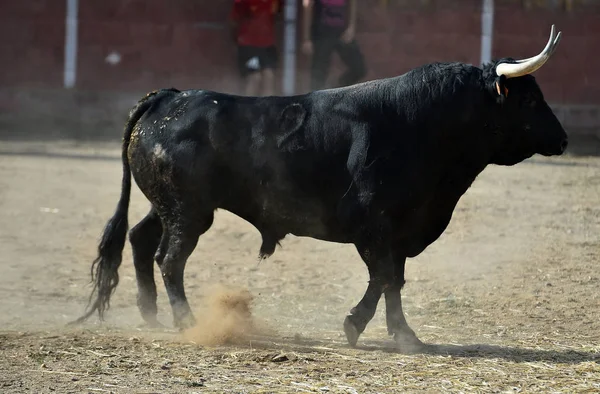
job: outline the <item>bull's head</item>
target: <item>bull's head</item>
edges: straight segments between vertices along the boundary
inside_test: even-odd
[[[540,88],[531,74],[540,68],[550,57],[554,52],[561,37],[561,32],[557,33],[553,24],[548,42],[541,53],[536,56],[523,60],[503,59],[485,68],[487,89],[494,96],[497,107],[497,114],[495,127],[500,146],[492,160],[497,164],[510,165],[518,162],[537,153],[547,156],[562,154],[566,149],[568,141],[566,132],[544,98]]]

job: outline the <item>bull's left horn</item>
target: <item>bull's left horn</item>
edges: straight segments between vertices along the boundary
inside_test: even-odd
[[[552,25],[550,37],[545,47],[540,54],[530,58],[518,60],[514,63],[501,63],[496,66],[496,74],[499,76],[504,75],[508,78],[513,78],[533,73],[534,72],[544,65],[545,62],[549,59],[556,49],[561,37],[561,32],[556,33],[555,25]]]

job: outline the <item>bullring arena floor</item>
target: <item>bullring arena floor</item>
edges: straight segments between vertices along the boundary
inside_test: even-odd
[[[89,272],[101,230],[115,208],[120,190],[121,169],[118,144],[86,145],[64,142],[38,144],[7,142],[0,145],[0,330],[0,392],[7,393],[260,393],[370,393],[411,392],[600,392],[600,158],[567,157],[548,159],[538,156],[512,168],[489,166],[462,199],[445,234],[422,255],[408,262],[404,302],[407,318],[421,339],[431,345],[425,353],[408,355],[397,352],[386,332],[383,301],[355,350],[347,347],[341,325],[346,312],[359,301],[366,287],[367,271],[353,247],[289,236],[271,258],[258,264],[259,232],[228,212],[218,212],[214,226],[202,237],[186,268],[186,291],[202,325],[184,335],[174,331],[144,329],[135,304],[136,286],[129,244],[120,271],[121,280],[105,323],[100,325],[95,317],[81,327],[64,327],[83,312],[89,292]],[[245,301],[249,294],[252,319],[247,319],[218,303],[225,296]],[[130,224],[136,223],[148,211],[148,203],[135,187],[130,208]],[[160,320],[171,327],[170,307],[158,276]]]

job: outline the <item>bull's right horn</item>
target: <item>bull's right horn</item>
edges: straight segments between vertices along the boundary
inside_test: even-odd
[[[533,73],[534,72],[544,65],[545,62],[549,59],[556,49],[561,37],[561,32],[556,33],[555,25],[552,25],[550,37],[545,47],[540,54],[530,58],[518,60],[514,63],[501,63],[496,66],[496,73],[498,76],[503,75],[509,78],[514,78]]]

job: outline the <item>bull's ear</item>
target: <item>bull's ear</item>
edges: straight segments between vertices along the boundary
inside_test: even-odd
[[[494,82],[493,91],[496,96],[499,103],[503,103],[508,97],[508,95],[509,91],[506,83],[507,79],[504,75],[500,75],[500,76],[496,78]]]

